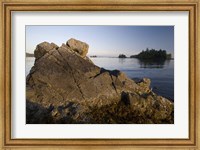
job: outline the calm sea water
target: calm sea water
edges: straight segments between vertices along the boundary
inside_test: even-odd
[[[151,79],[151,86],[154,92],[169,99],[173,101],[174,99],[174,60],[169,60],[162,62],[144,62],[139,60],[135,58],[108,58],[99,57],[95,58],[91,58],[91,59],[97,66],[105,68],[106,69],[113,70],[117,69],[127,74],[126,75],[132,79],[137,80],[145,77]],[[27,57],[26,60],[26,74],[27,76],[31,68],[34,64],[34,60],[36,60],[32,57]]]

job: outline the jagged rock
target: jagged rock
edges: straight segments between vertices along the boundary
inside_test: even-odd
[[[51,44],[47,42],[43,42],[38,45],[37,46],[35,52],[34,50],[34,55],[36,59],[40,58],[41,57],[45,54],[51,50],[55,48],[55,49],[59,47],[55,44],[53,43],[51,43]]]
[[[148,87],[147,88],[150,86],[151,82],[151,80],[147,78],[144,78],[138,82],[139,85],[144,87]]]
[[[173,123],[173,103],[168,100],[153,93],[149,88],[150,84],[150,80],[146,78],[137,83],[127,77],[124,73],[117,70],[110,71],[99,67],[93,64],[85,55],[75,52],[74,49],[73,44],[67,45],[63,44],[60,48],[56,45],[51,43],[44,42],[36,46],[35,54],[36,60],[26,80],[27,118],[27,123]],[[84,45],[88,45],[83,43],[76,47],[81,49],[80,50],[84,49]],[[79,43],[77,40],[72,39],[68,41],[75,41]]]
[[[144,89],[145,89],[146,92],[151,92],[151,90],[149,89],[151,82],[151,80],[147,78],[144,78],[138,82],[137,83],[138,85]]]
[[[52,42],[51,45],[52,46],[56,49],[60,47],[59,46]]]
[[[68,40],[66,44],[67,45],[74,51],[78,53],[83,57],[85,57],[88,52],[89,45],[85,43],[75,39],[72,38]]]
[[[85,56],[84,59],[93,64],[94,64],[92,61],[89,57]]]

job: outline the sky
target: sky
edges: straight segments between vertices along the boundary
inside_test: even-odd
[[[160,49],[166,50],[168,54],[169,53],[174,54],[174,26],[26,26],[26,52],[30,53],[34,53],[37,44],[46,41],[51,43],[52,42],[59,46],[61,45],[71,38],[74,38],[81,41],[85,42],[89,45],[89,49],[88,56],[94,55],[101,56],[116,57],[120,54],[124,54],[128,56],[137,54],[143,50],[146,50],[146,48]]]

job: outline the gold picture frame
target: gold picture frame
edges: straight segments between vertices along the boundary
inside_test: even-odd
[[[200,149],[200,110],[199,112],[200,104],[199,84],[200,74],[199,75],[200,68],[200,26],[200,0],[176,0],[172,1],[168,0],[92,0],[94,1],[86,0],[76,0],[72,1],[68,0],[59,0],[55,1],[51,0],[44,0],[40,1],[36,0],[31,1],[25,0],[1,0],[1,6],[0,8],[2,13],[1,18],[1,40],[0,49],[1,47],[0,56],[0,64],[1,68],[0,77],[1,82],[0,91],[1,100],[0,107],[1,112],[0,119],[1,145],[0,149],[12,150],[17,149],[60,149],[118,149],[165,149],[196,150]],[[42,140],[40,139],[12,139],[11,136],[11,75],[11,38],[12,34],[11,29],[11,11],[188,11],[189,13],[189,139],[115,139],[76,139],[78,140],[70,139],[46,139]]]

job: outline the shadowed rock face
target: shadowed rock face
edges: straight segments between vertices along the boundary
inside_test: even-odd
[[[124,73],[117,70],[109,71],[94,65],[90,59],[86,56],[89,46],[85,43],[71,38],[67,43],[59,47],[56,44],[44,42],[37,45],[34,53],[36,58],[35,63],[26,79],[26,96],[27,102],[26,109],[27,123],[173,123],[173,103],[163,97],[157,95],[149,89],[150,80],[146,78],[137,83],[127,77]]]

